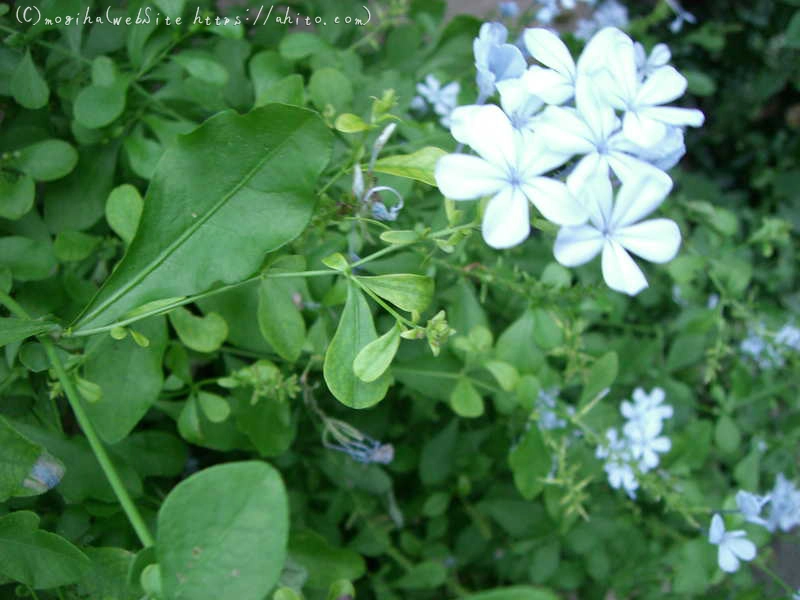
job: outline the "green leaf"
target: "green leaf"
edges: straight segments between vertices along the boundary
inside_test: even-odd
[[[395,582],[395,586],[401,589],[412,590],[423,590],[436,588],[444,584],[447,578],[447,571],[443,563],[439,561],[426,561],[415,565],[407,572]]]
[[[366,131],[370,129],[370,125],[362,120],[363,119],[357,115],[350,113],[342,113],[337,118],[335,122],[335,128],[339,131],[345,133],[354,133]]]
[[[176,436],[165,431],[155,430],[148,430],[133,433],[111,447],[112,452],[134,468],[141,477],[175,477],[181,474],[185,466],[188,452],[186,445]]]
[[[319,36],[308,32],[293,32],[285,36],[281,41],[279,45],[279,51],[281,56],[288,60],[299,60],[307,57],[315,53],[323,52],[327,52],[331,50],[330,46]]]
[[[39,518],[34,512],[20,511],[0,517],[0,574],[36,589],[48,589],[76,583],[90,564],[88,558],[78,549],[62,537],[39,529]]]
[[[135,235],[143,208],[143,201],[137,189],[129,184],[123,184],[113,189],[107,198],[105,209],[106,220],[111,228],[126,244],[130,244]]]
[[[208,419],[214,423],[219,423],[224,421],[230,416],[230,406],[224,397],[204,391],[200,391],[197,395],[197,400],[200,407]]]
[[[715,442],[722,452],[726,454],[732,454],[737,451],[741,442],[741,433],[735,421],[730,416],[723,414],[717,421],[715,429]]]
[[[259,327],[264,338],[275,350],[281,357],[293,362],[299,358],[306,339],[306,326],[302,315],[293,298],[301,278],[265,278],[259,286],[258,311],[257,315]],[[280,272],[273,267],[269,272]],[[304,266],[297,270],[303,271]]]
[[[0,416],[0,502],[4,502],[10,498],[31,496],[43,493],[56,486],[64,473],[63,465],[40,445],[35,443],[16,430],[6,419]]]
[[[532,500],[542,492],[544,485],[541,480],[546,477],[552,466],[550,453],[542,438],[541,433],[535,423],[531,423],[529,428],[517,445],[511,451],[509,455],[509,464],[513,474],[514,482],[521,495],[527,500]]]
[[[174,20],[182,15],[185,4],[185,0],[154,0],[154,4],[164,13]]]
[[[20,155],[15,161],[16,167],[37,181],[52,181],[64,177],[74,169],[78,161],[78,155],[75,149],[68,143],[62,140],[54,139],[48,139],[28,146],[20,150]]]
[[[367,383],[360,380],[353,371],[353,363],[359,352],[368,344],[377,338],[371,313],[361,291],[351,282],[348,286],[347,300],[336,332],[326,352],[323,370],[325,381],[332,394],[341,402],[347,406],[358,409],[370,407],[382,400],[386,393],[391,381],[389,374],[385,373],[374,381]]]
[[[143,596],[137,582],[129,583],[127,575],[135,557],[130,551],[120,548],[105,547],[103,548],[88,548],[84,551],[91,561],[91,567],[85,571],[83,576],[78,583],[78,587],[81,597],[114,600],[138,600]]]
[[[30,51],[27,51],[14,70],[10,84],[10,90],[16,102],[28,109],[38,109],[44,107],[48,102],[50,90],[33,62]]]
[[[785,45],[790,48],[800,48],[800,10],[795,12],[788,25],[785,34]]]
[[[107,56],[98,56],[93,59],[92,64],[92,84],[99,86],[109,86],[113,85],[117,77],[117,69],[113,59]]]
[[[351,104],[354,94],[352,84],[349,78],[339,71],[333,68],[326,67],[313,72],[309,82],[309,93],[313,104],[320,112],[324,111],[327,105],[331,105],[339,112]]]
[[[89,256],[101,241],[99,237],[76,231],[63,231],[57,234],[53,247],[54,253],[59,262],[71,262],[83,260]]]
[[[435,168],[439,159],[447,153],[440,148],[429,146],[407,155],[399,155],[382,158],[375,162],[374,171],[415,180],[432,186],[436,186],[434,175]]]
[[[352,600],[356,595],[355,589],[351,582],[347,580],[341,579],[332,583],[328,591],[327,600],[346,600],[349,596]]]
[[[218,62],[210,53],[188,50],[174,56],[173,60],[180,65],[191,75],[206,83],[217,86],[224,86],[227,82],[229,77],[228,72],[223,65]]]
[[[510,364],[502,361],[494,360],[490,360],[483,365],[494,377],[504,391],[512,391],[516,386],[519,379],[519,375],[516,369]]]
[[[102,398],[94,403],[84,403],[84,407],[100,436],[107,442],[113,444],[125,438],[157,399],[161,389],[163,377],[161,363],[167,340],[164,317],[154,317],[137,323],[137,329],[151,341],[147,348],[141,348],[130,336],[120,341],[108,336],[97,336],[92,338],[86,349],[87,357],[84,366],[84,377],[99,386],[102,391]]]
[[[704,334],[686,333],[677,337],[670,347],[666,362],[666,370],[673,371],[693,365],[699,362],[704,355],[706,338]]]
[[[390,330],[360,350],[354,361],[353,366],[354,372],[358,378],[367,383],[374,381],[387,371],[398,350],[400,342],[400,328],[396,323]]]
[[[616,353],[612,351],[605,354],[596,360],[589,372],[585,386],[581,395],[581,404],[588,403],[604,390],[612,385],[617,376],[618,370],[618,357]]]
[[[558,596],[552,592],[546,589],[526,586],[514,586],[512,587],[500,588],[477,593],[466,596],[463,600],[558,600]]]
[[[126,255],[76,322],[76,330],[107,325],[131,309],[156,299],[200,293],[215,285],[239,282],[254,273],[260,265],[265,253],[276,249],[299,235],[308,223],[315,204],[314,185],[330,156],[331,136],[314,112],[282,105],[268,105],[244,115],[226,112],[217,115],[189,135],[181,137],[163,156],[148,189],[139,230]]]
[[[390,275],[368,276],[356,277],[357,281],[382,298],[402,309],[410,312],[414,311],[423,312],[432,301],[434,292],[434,282],[430,277],[412,274],[394,274]]]
[[[544,350],[550,350],[559,346],[563,343],[563,335],[561,327],[551,312],[541,309],[535,309],[533,312],[534,325],[533,334],[534,339],[537,345]]]
[[[76,121],[88,129],[95,129],[107,126],[116,120],[125,109],[127,89],[124,81],[120,81],[110,87],[91,85],[83,89],[75,99],[74,112]]]
[[[33,206],[35,198],[35,183],[28,175],[19,175],[6,171],[0,171],[0,218],[15,220],[19,219],[30,211]]]
[[[37,335],[51,331],[58,327],[55,323],[47,321],[38,321],[13,318],[0,318],[0,347],[15,342],[20,341],[32,336]]]
[[[216,351],[221,347],[228,335],[228,327],[223,317],[213,311],[203,316],[195,316],[187,308],[179,307],[169,313],[169,321],[175,329],[182,343],[189,348],[198,352],[210,353]]]
[[[159,510],[156,549],[161,572],[163,593],[166,598],[190,598],[194,600],[218,600],[221,589],[225,595],[238,600],[261,600],[277,582],[285,560],[289,524],[286,492],[279,473],[267,463],[251,461],[218,465],[202,471],[179,483],[169,494]]]
[[[434,436],[425,442],[422,448],[419,465],[420,478],[425,485],[429,487],[443,483],[452,473],[455,467],[455,451],[459,433],[458,429],[459,425],[458,419],[453,419],[450,423]]]
[[[291,74],[267,87],[261,94],[257,96],[256,107],[263,106],[269,103],[281,103],[302,106],[305,104],[305,98],[304,81],[302,75],[298,74]]]
[[[474,418],[483,415],[484,411],[484,400],[467,377],[460,377],[449,398],[449,403],[452,409],[457,415],[467,418]]]
[[[19,236],[0,237],[0,268],[7,267],[11,270],[14,279],[22,281],[33,281],[45,279],[52,275],[56,267],[56,260],[51,243]]]
[[[309,530],[302,530],[297,532],[293,532],[290,539],[289,548],[291,557],[308,571],[309,577],[305,585],[313,589],[325,590],[336,581],[342,579],[355,580],[364,575],[366,569],[364,561],[361,556],[351,550],[330,545],[323,537]]]
[[[289,448],[296,434],[296,421],[292,417],[292,405],[288,402],[280,402],[269,399],[263,399],[254,405],[249,402],[241,403],[236,415],[236,426],[252,443],[263,457],[280,456]]]

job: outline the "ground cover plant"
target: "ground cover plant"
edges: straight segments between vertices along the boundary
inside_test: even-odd
[[[465,598],[474,600],[798,598],[800,509],[800,314],[796,230],[800,223],[800,6],[796,0],[689,3],[568,0],[497,4],[479,18],[435,0],[297,2],[279,6],[234,2],[44,0],[0,4],[0,590],[3,596],[48,599],[320,600]]]

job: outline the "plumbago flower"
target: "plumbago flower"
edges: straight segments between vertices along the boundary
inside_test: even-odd
[[[720,514],[713,514],[709,532],[709,543],[718,546],[718,565],[723,571],[731,573],[736,572],[740,566],[740,561],[752,561],[756,555],[756,546],[746,538],[746,532],[742,530],[726,531],[724,522]]]
[[[507,248],[520,243],[528,237],[530,230],[529,202],[533,204],[548,220],[561,225],[579,225],[587,219],[587,213],[561,181],[541,176],[563,162],[563,156],[549,152],[535,134],[515,131],[508,116],[496,105],[459,107],[453,112],[451,132],[456,140],[473,148],[479,156],[456,153],[444,156],[437,163],[435,176],[438,187],[446,197],[455,200],[468,200],[491,196],[484,213],[482,228],[484,240],[493,248]]]
[[[633,296],[648,286],[643,273],[630,256],[629,251],[651,262],[662,263],[670,261],[677,253],[681,240],[680,230],[674,222],[668,219],[655,219],[639,221],[658,207],[666,197],[672,186],[671,179],[662,172],[652,169],[647,172],[632,177],[624,182],[615,200],[609,180],[603,177],[596,177],[588,184],[576,192],[589,212],[589,224],[563,227],[557,235],[554,251],[557,261],[565,266],[573,267],[584,264],[602,252],[602,271],[605,282],[613,289]]]
[[[607,26],[592,37],[576,61],[556,34],[543,28],[527,29],[522,36],[527,50],[536,63],[527,68],[520,50],[506,42],[508,31],[500,23],[485,23],[474,43],[479,93],[477,105],[456,109],[449,118],[453,138],[471,147],[478,156],[455,154],[442,157],[436,169],[436,180],[445,197],[467,200],[490,196],[483,222],[484,239],[493,248],[508,248],[525,240],[530,231],[528,202],[532,202],[547,219],[562,227],[553,250],[558,261],[565,266],[579,266],[601,253],[604,280],[613,289],[633,296],[648,286],[645,278],[629,253],[661,264],[674,258],[682,239],[676,223],[663,218],[639,222],[661,204],[671,189],[671,179],[664,171],[675,165],[685,152],[683,127],[703,124],[701,111],[664,105],[684,93],[687,80],[668,64],[672,56],[665,44],[657,44],[649,55],[620,30]],[[478,108],[497,91],[500,105]],[[558,179],[546,176],[559,168]],[[614,186],[622,186],[614,201]],[[561,173],[566,174],[566,187],[562,184]]]

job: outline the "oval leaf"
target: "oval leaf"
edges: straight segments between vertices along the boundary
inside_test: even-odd
[[[434,291],[434,283],[430,277],[412,274],[394,274],[388,275],[358,277],[357,280],[371,291],[400,308],[409,312],[414,311],[421,312],[425,310],[432,300]]]
[[[372,382],[382,375],[389,367],[397,351],[400,341],[400,327],[396,324],[389,331],[363,348],[356,357],[353,364],[353,370],[357,377],[365,382]]]
[[[432,186],[436,186],[434,175],[435,167],[438,160],[447,153],[440,148],[429,146],[408,155],[399,155],[383,158],[377,161],[374,166],[374,171],[416,180]]]
[[[165,599],[217,600],[222,589],[225,595],[238,600],[261,600],[277,582],[285,560],[288,534],[288,508],[285,487],[278,472],[266,463],[253,461],[226,464],[209,468],[188,478],[173,489],[164,502],[158,514],[158,537],[156,547]]]
[[[199,352],[208,353],[216,351],[224,342],[228,335],[228,326],[223,317],[216,313],[211,312],[202,317],[195,315],[181,306],[169,313],[169,319],[180,339],[188,348]]]
[[[336,332],[326,352],[323,371],[325,380],[332,394],[342,403],[352,408],[368,408],[383,399],[390,383],[390,378],[387,372],[370,383],[362,382],[353,371],[353,363],[360,350],[377,338],[371,313],[364,297],[354,284],[350,283],[345,307]]]
[[[133,308],[164,297],[186,296],[205,291],[216,285],[240,282],[258,269],[266,254],[298,236],[309,222],[315,203],[314,184],[328,161],[331,148],[331,136],[318,116],[307,110],[281,105],[267,105],[242,116],[230,111],[218,114],[192,133],[182,137],[162,156],[146,195],[139,229],[124,258],[75,323],[76,330],[108,325]]]

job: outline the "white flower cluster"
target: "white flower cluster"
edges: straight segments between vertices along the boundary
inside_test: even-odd
[[[411,102],[411,108],[422,111],[427,109],[428,105],[432,107],[434,112],[440,117],[440,123],[445,127],[449,127],[450,123],[450,116],[452,112],[458,105],[458,95],[460,92],[460,84],[455,81],[442,86],[439,80],[433,75],[429,74],[422,83],[417,83],[416,88],[419,95],[414,97]]]
[[[439,160],[434,175],[443,195],[456,201],[490,197],[483,216],[482,232],[486,243],[495,248],[508,248],[523,242],[530,233],[530,203],[547,219],[561,227],[555,246],[555,258],[565,266],[580,266],[602,253],[602,276],[611,288],[634,296],[648,285],[646,279],[628,252],[658,264],[673,259],[682,240],[677,224],[667,219],[644,220],[668,196],[673,182],[664,171],[672,167],[685,152],[682,127],[702,125],[705,116],[699,110],[665,106],[685,93],[687,80],[668,64],[671,56],[667,46],[658,44],[649,56],[620,29],[604,28],[591,39],[576,63],[556,33],[538,27],[524,32],[525,48],[538,63],[528,67],[520,49],[506,42],[508,32],[501,23],[485,23],[474,43],[479,93],[477,104],[455,108],[450,116],[452,136],[477,154],[452,153]],[[497,91],[501,106],[482,103]],[[556,175],[569,170],[564,182]]]
[[[776,333],[772,342],[764,336],[765,326],[761,321],[757,326],[749,328],[747,336],[740,343],[740,352],[749,357],[762,369],[782,368],[785,364],[785,356],[792,351],[800,353],[800,329],[790,321],[781,327]]]
[[[578,39],[587,40],[591,38],[595,33],[606,27],[612,27],[625,28],[629,23],[628,12],[626,7],[616,0],[606,0],[598,5],[590,18],[582,18],[577,23],[575,31],[575,35]]]
[[[736,503],[739,511],[747,522],[765,527],[768,531],[773,532],[778,529],[787,532],[800,524],[800,490],[781,473],[777,477],[772,491],[763,496],[740,490],[736,495]],[[726,531],[723,519],[718,513],[712,517],[709,533],[709,542],[718,546],[718,564],[722,570],[731,573],[736,572],[740,566],[740,561],[750,561],[756,557],[756,546],[746,538],[746,532],[742,530]],[[762,510],[768,503],[770,507],[770,512],[767,518],[761,516]]]
[[[636,476],[636,470],[644,474],[659,465],[659,454],[668,452],[671,448],[671,440],[662,434],[664,420],[671,418],[673,414],[672,406],[664,404],[665,394],[663,389],[656,387],[648,394],[641,388],[636,388],[633,393],[633,402],[623,401],[621,405],[621,413],[627,420],[623,428],[622,438],[616,429],[609,429],[606,433],[608,444],[599,446],[596,450],[596,457],[605,460],[604,469],[608,477],[609,484],[616,489],[623,488],[630,498],[636,498],[635,492],[639,486]]]

